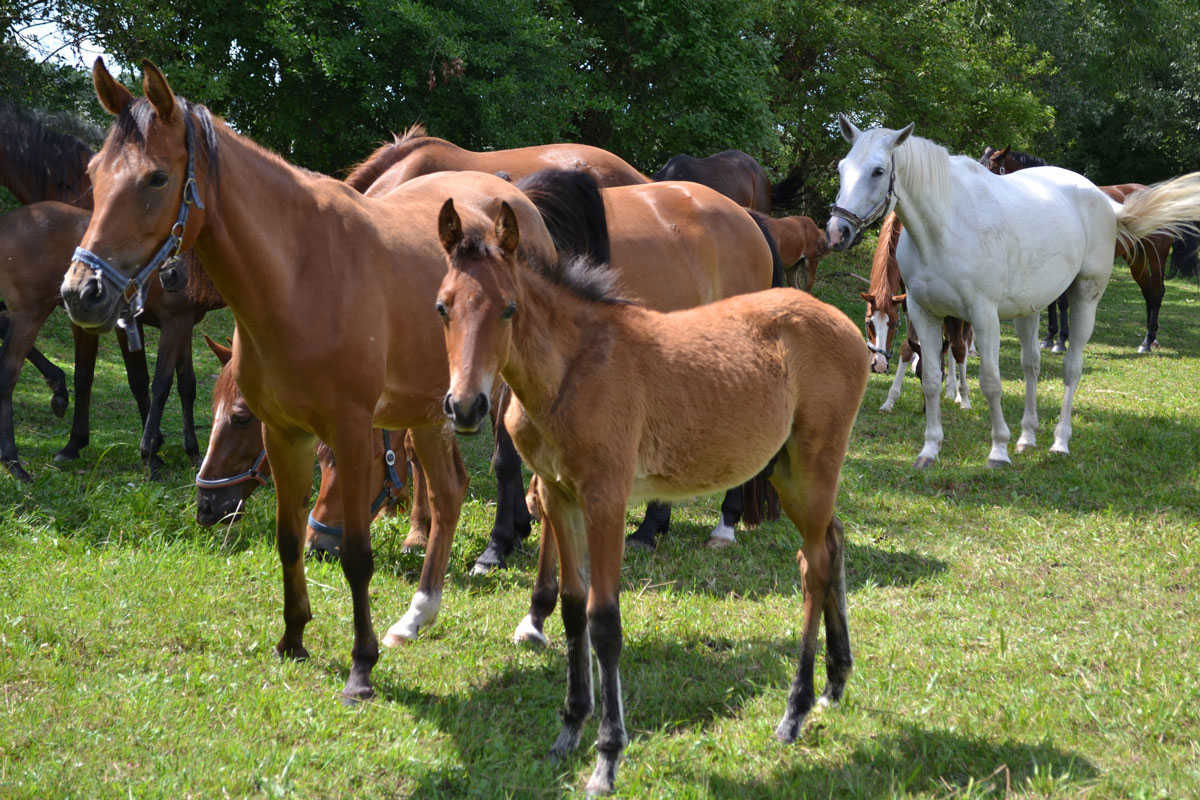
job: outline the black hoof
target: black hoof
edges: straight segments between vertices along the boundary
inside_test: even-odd
[[[165,470],[166,464],[158,456],[151,456],[145,460],[145,463],[149,480],[154,481],[162,481],[166,479]]]
[[[63,464],[80,459],[80,448],[69,444],[53,456],[54,463],[59,464]]]
[[[656,545],[655,538],[653,533],[645,533],[640,529],[626,538],[626,548],[648,551],[652,551],[656,550]]]
[[[64,417],[69,405],[69,396],[66,391],[61,392],[56,392],[52,397],[50,403],[51,409],[55,416],[59,418]]]
[[[487,548],[476,560],[471,572],[472,575],[483,575],[498,569],[505,569],[507,565],[505,559],[506,554],[502,550],[501,546],[494,541],[489,541]]]
[[[275,652],[280,659],[286,659],[294,661],[306,661],[309,657],[309,652],[301,645],[284,645],[282,642],[276,645]]]
[[[14,477],[20,481],[28,483],[33,481],[32,476],[25,470],[17,459],[3,461],[5,466]]]

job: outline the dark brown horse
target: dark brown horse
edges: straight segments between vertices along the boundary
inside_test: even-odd
[[[440,171],[459,171],[470,170],[491,173],[500,173],[512,182],[547,168],[576,169],[590,172],[600,186],[618,186],[650,182],[648,178],[618,156],[602,149],[582,144],[562,143],[480,152],[466,150],[448,141],[427,135],[422,125],[413,125],[403,135],[395,137],[392,143],[382,146],[351,172],[345,182],[359,189],[372,185],[386,172],[388,183],[376,185],[377,191],[384,192],[392,187],[416,177]]]
[[[487,217],[459,211],[476,205],[453,198],[442,206],[438,229],[450,268],[436,297],[451,367],[446,412],[458,431],[472,431],[481,423],[489,388],[502,377],[515,395],[505,421],[523,458],[538,477],[544,547],[557,547],[562,585],[538,586],[533,603],[551,602],[559,592],[567,647],[567,693],[562,726],[550,754],[559,758],[577,747],[593,704],[591,647],[599,664],[601,707],[596,766],[587,786],[588,795],[612,793],[618,763],[627,742],[618,664],[623,640],[619,600],[626,504],[639,499],[688,497],[743,483],[773,462],[770,479],[803,541],[798,556],[805,589],[800,662],[776,738],[793,742],[816,699],[812,679],[821,617],[826,618],[828,682],[822,702],[838,702],[852,664],[845,608],[842,527],[833,514],[839,472],[867,379],[867,356],[854,325],[836,309],[791,288],[757,292],[665,315],[613,297],[611,274],[575,257],[553,265],[531,263],[520,247],[525,236],[542,234],[506,199]]]
[[[10,363],[17,352],[24,350],[56,391],[51,405],[61,417],[68,401],[63,374],[31,345],[47,315],[58,303],[58,284],[89,216],[51,203],[36,209],[16,211],[3,222],[4,274],[0,290],[9,308],[0,324],[0,333],[8,340],[10,316],[15,343],[0,356],[6,362],[0,382],[0,415],[7,414],[8,426],[0,421],[0,457],[19,478],[29,478],[20,466],[11,434],[11,388],[20,362]],[[192,266],[188,257],[173,263],[163,273],[162,285],[173,288],[167,293],[152,285],[145,312],[138,322],[139,339],[142,322],[162,328],[153,384],[149,381],[144,350],[129,347],[123,330],[117,335],[143,427],[139,450],[153,476],[162,463],[156,454],[162,442],[161,419],[173,380],[178,380],[183,418],[185,452],[195,461],[199,455],[193,420],[195,378],[191,354],[191,330],[207,311],[224,305],[202,271]],[[24,202],[62,200],[88,212],[92,207],[91,183],[85,168],[93,152],[83,141],[47,126],[41,116],[0,104],[0,180]],[[75,375],[76,407],[70,440],[54,459],[61,462],[76,458],[89,439],[89,405],[98,340],[73,325],[75,341]]]
[[[333,449],[342,483],[344,508],[341,565],[351,590],[354,624],[352,663],[342,695],[350,700],[374,695],[369,675],[379,656],[368,591],[373,568],[369,529],[373,488],[368,481],[375,429],[411,429],[416,450],[428,478],[433,520],[419,589],[407,614],[388,631],[387,644],[412,638],[437,615],[453,533],[468,479],[444,431],[443,406],[449,375],[433,299],[447,267],[436,229],[437,214],[446,197],[455,196],[464,212],[485,218],[503,201],[519,204],[527,228],[523,256],[552,264],[557,254],[536,210],[512,184],[487,174],[444,172],[409,181],[391,190],[364,196],[340,181],[299,169],[241,136],[200,106],[175,97],[160,71],[145,61],[144,98],[137,99],[97,61],[92,76],[102,105],[117,118],[103,148],[89,166],[97,209],[80,248],[121,266],[125,275],[140,269],[167,240],[186,203],[195,206],[182,233],[182,248],[193,248],[235,316],[236,382],[261,423],[277,492],[276,539],[283,573],[284,631],[275,649],[283,657],[305,658],[303,631],[311,616],[304,571],[303,542],[315,444],[319,438]],[[121,295],[96,279],[93,268],[76,260],[63,283],[62,294],[75,323],[100,332],[112,328],[121,310]]]
[[[1125,260],[1135,281],[1141,290],[1146,304],[1147,333],[1138,347],[1138,353],[1148,353],[1157,346],[1158,317],[1165,291],[1164,276],[1168,257],[1175,240],[1171,235],[1157,234],[1141,240],[1132,246],[1127,246],[1118,238],[1115,255]],[[980,159],[980,163],[996,174],[1002,175],[1022,169],[1049,165],[1043,159],[1005,147],[1000,151],[988,145]],[[1068,303],[1065,293],[1048,308],[1049,326],[1047,336],[1042,346],[1056,352],[1064,352],[1069,334]],[[1123,203],[1128,195],[1147,187],[1143,184],[1128,183],[1110,186],[1100,186],[1100,190],[1114,200]]]
[[[197,476],[197,521],[202,527],[236,520],[241,514],[245,500],[270,478],[270,464],[265,451],[262,425],[247,405],[233,378],[237,368],[232,362],[233,350],[205,336],[206,342],[222,366],[214,387],[212,403],[213,415],[209,443]],[[405,510],[407,495],[403,481],[411,472],[412,496],[409,533],[404,543],[404,549],[426,546],[431,522],[424,475],[416,459],[411,438],[405,431],[382,432],[375,439],[375,454],[368,477],[369,483],[381,487],[372,502],[373,519],[383,515],[394,515]],[[320,490],[307,522],[306,551],[319,557],[338,556],[343,528],[343,502],[333,452],[323,444],[316,449],[321,471]]]
[[[713,188],[743,206],[767,214],[774,207],[785,205],[793,198],[801,183],[797,172],[777,184],[772,184],[763,168],[753,157],[742,151],[730,149],[700,159],[684,153],[671,157],[663,167],[651,177],[655,180],[693,181]]]

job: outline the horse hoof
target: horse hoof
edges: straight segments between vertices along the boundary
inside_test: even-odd
[[[635,533],[628,536],[625,541],[627,549],[652,552],[656,550],[656,544],[652,536],[648,539]]]
[[[725,538],[718,536],[712,536],[706,541],[705,546],[707,549],[717,550],[725,549],[730,547],[736,545],[736,539]]]
[[[341,703],[347,707],[354,707],[359,705],[364,702],[374,699],[375,695],[373,688],[369,686],[351,689],[350,687],[345,688],[339,695]]]
[[[1036,448],[1036,444],[1031,443],[1018,442],[1015,449],[1018,454],[1027,452]]]
[[[774,733],[776,740],[784,744],[790,744],[794,742],[798,736],[804,720],[804,715],[800,715],[798,719],[793,719],[788,716],[784,717],[777,726]]]
[[[63,418],[68,408],[69,402],[69,397],[65,392],[60,394],[58,393],[54,394],[51,399],[50,404],[52,412],[57,418]]]
[[[382,640],[382,644],[386,647],[393,648],[412,642],[414,639],[388,631]]]
[[[879,411],[881,413],[889,413],[893,410],[894,406],[890,402],[886,402],[880,406]]]
[[[22,466],[17,459],[9,461],[4,461],[5,465],[14,478],[22,482],[28,483],[32,482],[33,478]]]
[[[496,570],[506,568],[504,554],[501,553],[500,548],[494,541],[490,541],[484,552],[477,558],[470,572],[471,576],[479,576],[488,574]]]
[[[309,652],[301,645],[297,645],[291,646],[285,645],[281,642],[275,646],[275,652],[277,657],[294,661],[306,661],[309,657]]]
[[[54,455],[53,462],[57,464],[62,464],[77,460],[79,457],[79,452],[76,450],[72,450],[65,448]]]
[[[1051,348],[1051,352],[1055,354],[1060,354],[1065,352],[1067,348],[1065,344],[1061,342],[1056,342]]]
[[[1003,469],[1011,466],[1011,462],[998,459],[989,458],[986,463],[986,466],[990,469]]]
[[[514,632],[513,639],[514,643],[528,645],[537,648],[545,647],[548,643],[548,640],[544,633],[536,627],[533,623],[531,615],[526,615],[521,621]]]
[[[915,469],[922,470],[927,468],[935,463],[936,459],[935,457],[922,456],[918,456],[913,465]]]

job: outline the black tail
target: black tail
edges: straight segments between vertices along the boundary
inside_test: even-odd
[[[804,184],[803,173],[800,167],[794,167],[785,179],[779,182],[771,185],[771,198],[772,208],[786,207],[792,203]]]
[[[754,527],[765,521],[774,521],[780,518],[780,498],[769,481],[775,458],[757,476],[741,486],[743,503],[743,523],[749,527]]]
[[[786,285],[785,270],[773,236],[767,224],[768,217],[760,212],[750,209],[746,209],[757,224],[769,247],[772,260],[772,287],[782,287]]]
[[[596,181],[590,172],[578,170],[546,169],[522,178],[515,184],[536,206],[544,221],[562,261],[584,255],[599,264],[608,264],[610,260],[610,245],[603,199]]]

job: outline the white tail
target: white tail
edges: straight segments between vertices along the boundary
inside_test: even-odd
[[[1200,172],[1193,172],[1144,189],[1128,196],[1117,213],[1118,239],[1132,252],[1138,241],[1156,233],[1167,233],[1174,237],[1197,230],[1196,221],[1200,219]]]

